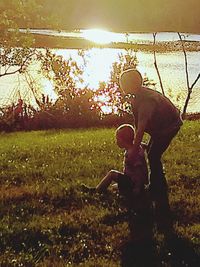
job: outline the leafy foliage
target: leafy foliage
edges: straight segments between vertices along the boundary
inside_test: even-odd
[[[127,49],[125,54],[124,56],[121,52],[119,55],[119,61],[113,63],[110,75],[110,79],[109,79],[108,83],[100,83],[99,89],[97,91],[97,99],[101,99],[101,95],[102,97],[103,95],[106,100],[106,106],[111,108],[110,109],[111,113],[117,113],[120,115],[124,114],[123,113],[122,108],[122,100],[120,91],[119,78],[121,73],[125,70],[131,68],[136,69],[138,62],[136,55],[136,53],[131,49]],[[98,101],[101,103],[101,100]]]
[[[1,0],[0,7],[0,72],[0,77],[17,73],[24,73],[32,61],[34,58],[35,60],[36,50],[33,48],[34,42],[33,34],[32,36],[28,31],[29,27],[34,27],[34,22],[36,23],[41,20],[47,22],[49,18],[44,19],[41,12],[42,8],[41,1],[37,0],[12,0],[8,1],[4,0]],[[25,33],[20,33],[20,27],[23,27],[27,29]]]
[[[19,29],[22,25],[26,28],[33,27],[34,25],[33,21],[41,20],[40,11],[41,7],[37,0],[30,0],[26,1],[20,0],[12,0],[8,1],[4,0],[1,0],[0,7],[0,34],[1,46],[9,47],[13,47],[19,44],[23,46],[27,46],[27,44],[32,44],[30,36],[20,34]]]
[[[39,107],[39,110],[29,106],[25,103],[22,104],[20,113],[18,110],[18,105],[2,109],[1,123],[0,124],[2,130],[28,129],[36,129],[80,127],[100,126],[104,125],[111,126],[119,124],[120,122],[129,120],[129,115],[125,114],[121,110],[121,97],[119,89],[118,78],[121,72],[121,68],[131,62],[131,56],[120,57],[120,63],[113,63],[113,69],[110,80],[108,84],[101,83],[98,90],[93,91],[86,87],[82,89],[78,88],[77,84],[83,82],[82,76],[84,66],[79,66],[71,57],[67,60],[60,56],[55,55],[53,52],[47,49],[45,53],[37,51],[34,55],[41,64],[41,73],[53,83],[55,92],[57,93],[58,98],[54,104],[48,96],[42,95],[39,97],[34,93],[38,89],[33,87],[37,84],[31,83],[31,89],[33,92],[37,103]],[[21,70],[25,73],[27,73],[26,62]],[[84,63],[84,55],[80,50],[78,54],[82,57]],[[107,110],[110,108],[109,112],[104,112],[103,107]],[[24,101],[19,99],[20,103]],[[132,61],[136,61],[135,57]]]

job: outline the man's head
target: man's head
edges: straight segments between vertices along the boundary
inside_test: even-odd
[[[142,86],[143,80],[141,75],[140,72],[134,69],[129,69],[125,71],[120,75],[120,84],[121,90],[123,94],[133,94],[138,92]]]
[[[135,131],[133,126],[129,124],[124,124],[120,126],[119,126],[116,131],[116,136],[117,144],[120,148],[124,148],[126,149],[133,145],[133,143],[135,135]]]

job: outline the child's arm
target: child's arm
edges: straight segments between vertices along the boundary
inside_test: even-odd
[[[142,166],[142,164],[141,166],[140,164],[136,166],[135,169],[133,183],[133,195],[136,197],[141,194],[144,189],[144,174],[142,168],[141,170]]]

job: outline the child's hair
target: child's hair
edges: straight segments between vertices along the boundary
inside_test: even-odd
[[[116,133],[117,135],[121,135],[119,136],[121,137],[129,143],[133,143],[133,142],[135,135],[135,131],[134,127],[130,124],[123,124],[121,125],[117,128]]]
[[[129,69],[121,73],[120,78],[120,84],[124,91],[125,90],[126,92],[126,89],[131,88],[136,89],[141,87],[143,83],[143,79],[141,74],[138,70],[134,69]]]

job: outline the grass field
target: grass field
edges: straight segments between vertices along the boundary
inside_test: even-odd
[[[114,138],[114,129],[89,129],[87,130],[41,131],[29,132],[20,132],[0,135],[0,234],[1,238],[0,247],[0,266],[98,266],[103,267],[112,266],[119,267],[120,259],[120,245],[129,238],[129,230],[126,218],[122,216],[123,210],[118,200],[112,192],[105,197],[100,195],[91,195],[81,192],[79,184],[83,183],[94,186],[109,169],[117,169],[122,170],[122,164],[123,152],[117,148]],[[200,127],[199,121],[191,122],[185,121],[181,130],[165,154],[163,159],[170,190],[170,201],[175,221],[175,229],[181,241],[178,256],[172,257],[166,254],[162,236],[154,228],[154,238],[156,254],[155,266],[190,266],[194,267],[197,262],[194,258],[200,255]]]

